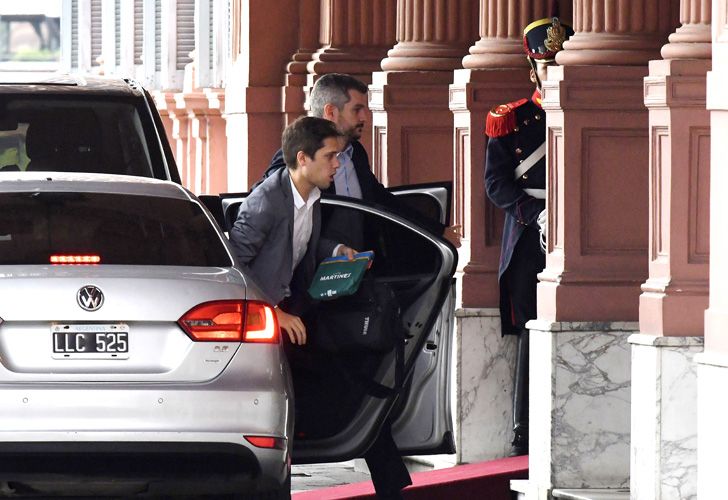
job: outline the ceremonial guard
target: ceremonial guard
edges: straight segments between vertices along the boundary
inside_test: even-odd
[[[554,58],[564,42],[574,32],[571,28],[561,23],[556,16],[535,21],[524,28],[524,47],[531,70],[531,80],[537,85],[532,97],[497,106],[490,111],[487,117],[485,134],[489,137],[486,154],[485,181],[487,195],[494,204],[505,211],[505,218],[499,267],[500,309],[503,334],[518,335],[518,349],[514,377],[513,414],[514,436],[511,455],[522,455],[528,453],[528,331],[525,327],[526,322],[536,318],[536,295],[537,275],[546,266],[540,233],[545,223],[546,169],[546,131],[545,114],[541,106],[541,82],[545,79],[547,66],[555,64]]]

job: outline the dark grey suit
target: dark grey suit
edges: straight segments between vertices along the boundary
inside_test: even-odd
[[[287,313],[300,314],[299,302],[307,302],[306,292],[315,271],[317,263],[316,253],[320,244],[322,253],[330,256],[335,245],[327,240],[320,241],[321,217],[319,201],[314,205],[312,230],[306,253],[294,271],[292,267],[292,248],[294,213],[294,202],[288,168],[284,168],[269,177],[244,200],[240,208],[238,217],[230,232],[230,240],[233,246],[237,260],[247,274],[264,293],[272,305],[279,304],[284,298],[287,290],[290,286],[291,297],[288,302],[294,305]]]

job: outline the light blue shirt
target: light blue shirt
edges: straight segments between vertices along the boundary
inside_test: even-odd
[[[361,189],[358,178],[355,171],[352,159],[353,147],[351,143],[342,151],[337,155],[340,165],[334,176],[335,191],[337,195],[361,199],[362,195]]]

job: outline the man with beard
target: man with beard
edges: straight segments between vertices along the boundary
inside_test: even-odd
[[[382,205],[391,211],[407,218],[438,235],[445,233],[447,238],[459,247],[458,227],[454,226],[446,228],[443,224],[423,216],[406,206],[383,186],[372,173],[367,152],[360,141],[367,118],[368,100],[368,88],[366,84],[347,74],[331,73],[322,76],[317,80],[311,92],[310,99],[310,115],[329,120],[335,123],[345,142],[339,155],[340,167],[335,175],[334,182],[324,193],[355,198]],[[363,249],[361,221],[357,221],[352,215],[341,215],[343,220],[331,221],[326,228],[330,237],[343,242],[353,248]],[[266,178],[285,166],[281,150],[277,150],[263,178]],[[338,228],[346,228],[344,234]]]

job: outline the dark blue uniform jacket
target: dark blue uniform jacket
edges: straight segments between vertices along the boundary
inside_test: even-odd
[[[539,230],[536,221],[539,214],[545,207],[545,200],[534,198],[525,192],[524,188],[546,189],[546,165],[544,157],[518,179],[514,179],[514,173],[519,164],[530,156],[545,140],[545,113],[532,99],[512,110],[516,117],[516,127],[514,131],[500,137],[491,137],[488,142],[486,156],[485,183],[487,195],[494,204],[506,212],[499,267],[499,277],[508,267],[515,247],[526,226]]]
[[[538,216],[545,207],[545,200],[529,195],[524,189],[546,189],[546,161],[544,156],[526,172],[516,178],[516,168],[544,143],[546,133],[544,112],[535,101],[539,97],[535,95],[530,101],[526,99],[498,107],[491,111],[487,131],[492,134],[488,142],[486,154],[485,183],[487,195],[494,204],[505,211],[505,218],[499,267],[500,303],[502,330],[504,334],[518,333],[527,321],[536,317],[536,276],[543,268],[544,256],[538,243]]]

